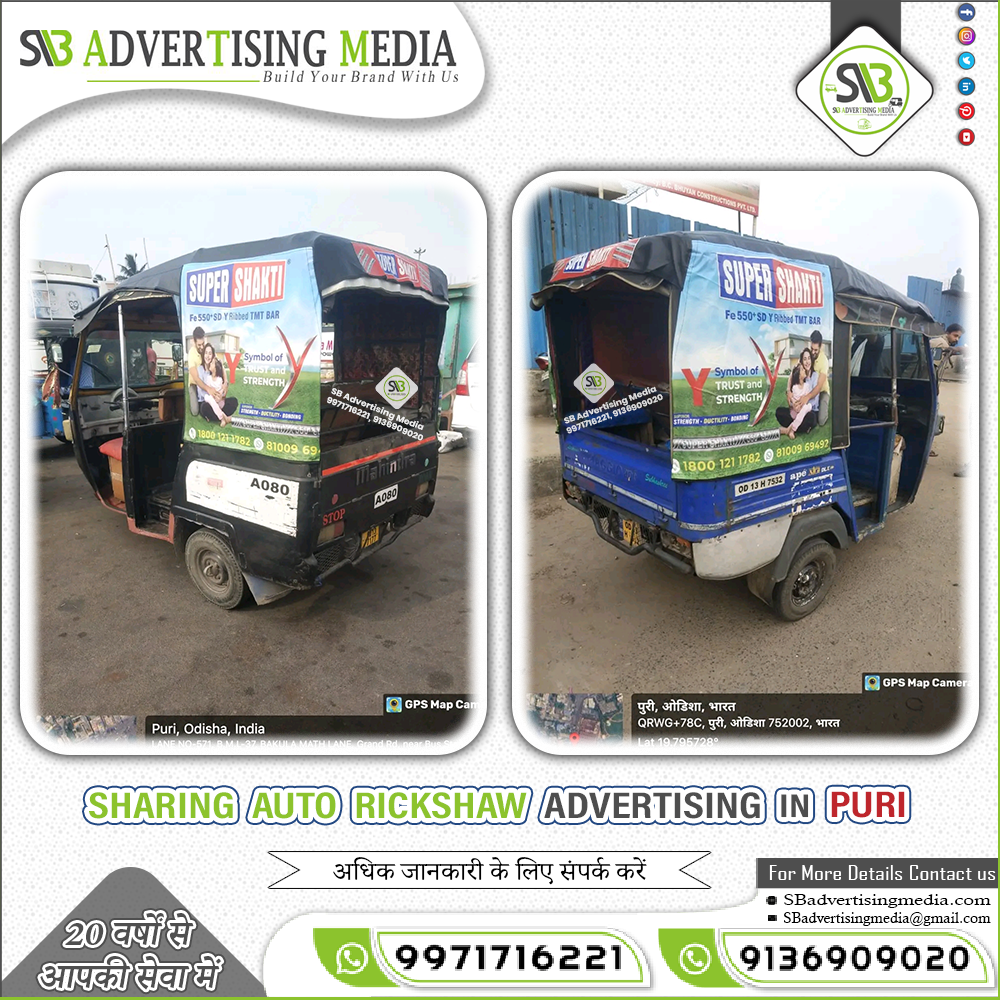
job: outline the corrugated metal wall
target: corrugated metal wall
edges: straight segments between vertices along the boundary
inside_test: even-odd
[[[911,298],[923,303],[930,311],[935,318],[939,318],[941,312],[942,282],[914,276],[908,276],[907,285],[907,295]]]
[[[632,207],[632,231],[631,235],[639,237],[659,234],[664,232],[691,231],[691,221],[639,208]]]
[[[644,236],[667,232],[692,230],[692,221],[566,190],[551,188],[537,198],[533,211],[531,233],[531,251],[525,264],[528,269],[528,282],[532,291],[539,287],[543,267],[565,257],[624,240],[632,236]],[[529,318],[529,340],[525,361],[526,367],[535,368],[535,356],[548,350],[543,313],[534,311],[525,303]],[[736,231],[694,222],[694,231]]]

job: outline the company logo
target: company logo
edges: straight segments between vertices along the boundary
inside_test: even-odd
[[[375,250],[374,254],[380,265],[385,275],[399,281],[399,275],[396,263],[396,255],[392,253]]]
[[[880,675],[869,674],[864,676],[864,690],[868,692],[876,692],[880,690]]]
[[[40,29],[30,29],[22,32],[20,36],[21,44],[29,54],[20,58],[20,66],[34,66],[43,62],[48,67],[60,67],[68,65],[73,58],[71,33],[67,30],[55,29],[48,30]]]
[[[832,92],[824,89],[824,108],[836,126],[847,131],[870,133],[890,128],[895,124],[896,117],[904,111],[908,89],[905,68],[887,50],[872,46],[857,46],[835,56],[830,61],[821,79],[821,86],[826,87],[827,81],[836,80],[836,89]]]
[[[804,268],[767,258],[718,254],[719,289],[721,297],[750,304],[778,308],[822,307],[824,303],[823,277],[819,271]]]
[[[975,138],[974,132],[970,129],[963,129],[958,134],[958,139],[961,144],[965,146],[969,146],[974,142]]]
[[[286,261],[244,262],[188,271],[185,278],[185,304],[226,308],[243,307],[281,300],[284,296]]]
[[[399,696],[387,696],[385,702],[386,712],[392,714],[402,713],[403,709],[402,698]]]
[[[958,106],[958,116],[964,120],[969,120],[974,116],[975,112],[974,106],[971,103],[965,102]]]
[[[960,53],[958,57],[958,63],[961,68],[965,70],[971,69],[975,64],[975,57],[973,53],[969,51],[965,51]]]
[[[964,45],[969,45],[973,43],[976,37],[974,29],[966,26],[959,29],[957,36],[960,43]]]
[[[975,16],[975,8],[972,4],[964,3],[959,6],[957,13],[960,19],[964,21],[971,21]]]
[[[624,269],[630,265],[639,238],[634,238],[592,250],[559,260],[554,266],[551,280],[556,281],[565,278],[579,277],[601,269]]]
[[[818,64],[800,82],[797,88],[798,97],[853,150],[861,155],[871,155],[931,98],[932,90],[929,81],[896,51],[871,27],[860,27],[850,34],[844,43]]]
[[[592,364],[580,374],[573,384],[587,399],[594,403],[600,400],[614,385],[613,381],[597,364]]]
[[[307,342],[297,359],[287,338],[280,327],[275,327],[286,348],[288,361],[291,369],[291,377],[277,398],[272,407],[276,408],[287,400],[293,389],[302,370],[306,357],[316,338],[315,336]]]
[[[968,96],[974,92],[975,88],[975,82],[970,78],[966,77],[959,80],[958,84],[958,88],[961,94]]]
[[[270,29],[211,30],[205,31],[190,29],[91,31],[79,51],[86,49],[83,61],[85,67],[125,67],[137,62],[161,68],[220,67],[253,68],[263,66],[291,69],[301,66],[320,68],[330,65],[391,68],[417,66],[424,68],[451,67],[457,66],[448,30],[419,31],[419,40],[412,31],[388,29],[332,32],[329,43],[324,28],[290,32]],[[64,29],[25,29],[19,37],[26,54],[19,59],[22,66],[66,66],[74,60],[72,32]],[[277,78],[273,70],[264,70],[265,82]],[[415,76],[415,71],[402,74],[405,83]]]
[[[403,406],[416,392],[418,387],[402,370],[397,367],[391,370],[376,386],[376,391],[392,406],[397,409]]]
[[[432,292],[430,271],[427,265],[397,253],[366,244],[353,243],[353,246],[359,262],[367,274],[373,277],[383,278],[402,283],[408,283]]]

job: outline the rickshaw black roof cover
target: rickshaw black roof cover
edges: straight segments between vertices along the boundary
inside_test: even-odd
[[[662,283],[683,287],[690,259],[692,242],[700,241],[829,266],[835,298],[849,308],[847,321],[903,326],[928,336],[940,332],[933,316],[923,304],[904,295],[877,279],[834,256],[731,233],[694,231],[690,232],[675,232],[637,238],[628,266],[601,266],[580,277],[564,277],[552,282],[555,264],[546,265],[542,271],[542,287],[532,298],[532,306],[538,310],[557,288],[579,291],[610,275],[642,288],[652,288]],[[886,303],[893,307],[888,310],[878,308],[877,303]]]
[[[161,264],[154,265],[118,283],[116,287],[77,314],[75,329],[79,333],[101,309],[112,302],[124,291],[154,291],[176,296],[180,294],[182,267],[192,263],[205,263],[282,254],[298,248],[312,247],[314,268],[318,290],[322,292],[343,282],[379,280],[398,291],[405,285],[419,292],[412,282],[381,279],[363,267],[354,244],[369,246],[362,242],[312,231],[263,240],[199,249]],[[437,303],[446,307],[448,303],[448,278],[440,269],[421,262],[416,262],[429,273],[430,290],[425,292]]]

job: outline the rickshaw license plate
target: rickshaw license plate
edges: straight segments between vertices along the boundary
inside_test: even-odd
[[[361,540],[361,548],[369,547],[377,543],[380,539],[381,525],[376,525],[362,533]]]
[[[629,519],[621,519],[622,539],[625,544],[632,546],[642,544],[642,534],[639,522]]]

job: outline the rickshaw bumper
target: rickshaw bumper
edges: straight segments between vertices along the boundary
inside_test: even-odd
[[[313,578],[315,587],[322,585],[326,578],[345,566],[358,563],[395,542],[401,534],[429,516],[434,504],[434,498],[431,494],[420,498],[423,503],[416,504],[406,512],[405,519],[395,519],[384,526],[385,530],[381,531],[378,541],[369,545],[363,545],[364,533],[341,538],[317,551],[311,561],[315,563]]]
[[[682,574],[691,575],[695,572],[691,556],[691,543],[638,518],[634,514],[621,510],[590,494],[582,493],[579,500],[569,495],[565,497],[568,503],[590,517],[598,535],[621,551],[632,556],[647,552]]]

